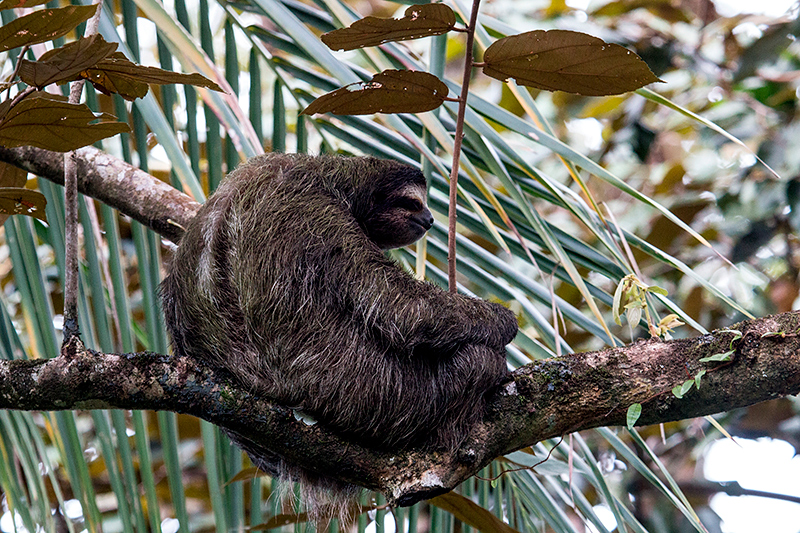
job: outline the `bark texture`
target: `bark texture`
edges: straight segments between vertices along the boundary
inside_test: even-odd
[[[735,351],[729,363],[699,363],[700,358],[729,350],[733,334],[726,329],[688,340],[638,342],[624,347],[547,359],[516,370],[512,381],[497,389],[490,398],[491,412],[473,432],[467,444],[454,454],[425,453],[413,450],[392,454],[375,451],[338,437],[319,425],[308,425],[296,419],[291,410],[248,394],[191,360],[149,353],[104,354],[73,346],[54,359],[0,361],[0,409],[47,410],[115,408],[165,410],[194,415],[252,438],[292,461],[386,494],[390,504],[407,505],[448,491],[496,457],[547,438],[601,426],[624,424],[628,406],[636,402],[644,405],[639,424],[646,425],[715,413],[800,392],[800,312],[791,312],[740,323],[741,338],[732,343]],[[706,370],[699,389],[694,388],[680,400],[670,390],[701,370]]]

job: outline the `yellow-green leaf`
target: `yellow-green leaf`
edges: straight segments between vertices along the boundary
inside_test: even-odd
[[[408,6],[402,19],[381,18],[370,16],[357,21],[348,27],[332,31],[322,35],[321,39],[331,50],[350,50],[370,46],[375,46],[388,42],[408,40],[424,37],[444,34],[449,31],[455,26],[456,18],[451,8],[443,4],[425,4]]]
[[[97,6],[92,5],[88,6],[70,6],[62,8],[37,10],[0,27],[0,52],[10,50],[25,45],[31,45],[48,41],[65,35],[72,30],[79,24],[87,20],[95,13]]]
[[[485,51],[483,72],[487,75],[504,81],[512,77],[518,84],[551,91],[559,90],[586,96],[613,95],[635,90],[650,83],[660,81],[638,55],[617,44],[610,44],[590,35],[566,30],[537,30],[501,39],[493,44]]]
[[[24,188],[10,187],[4,187],[0,189],[0,216],[6,218],[11,215],[24,215],[33,217],[41,220],[46,221],[45,211],[46,199],[40,192]]]
[[[508,533],[516,533],[517,531],[492,513],[463,496],[454,492],[452,492],[431,498],[428,502],[448,512],[463,522],[483,532]]]
[[[0,3],[0,11],[10,9],[27,7],[28,8],[43,4],[49,0],[2,0]]]
[[[642,407],[640,403],[635,403],[628,407],[626,418],[626,422],[628,429],[633,429],[633,428],[640,417],[642,412]]]
[[[0,123],[0,145],[11,147],[28,145],[50,150],[63,152],[89,145],[97,141],[129,130],[127,124],[114,121],[115,117],[105,113],[95,114],[84,104],[71,104],[63,97],[42,93],[38,93],[26,98],[11,108]]]
[[[387,70],[375,75],[371,81],[351,84],[319,97],[303,110],[302,114],[309,115],[329,112],[335,115],[356,115],[376,113],[419,113],[435,109],[443,103],[448,93],[448,87],[435,76],[424,72],[397,70]]]
[[[40,88],[52,83],[69,80],[82,71],[93,66],[116,51],[118,43],[108,43],[98,33],[87,38],[83,38],[47,52],[36,61],[21,60],[19,68],[19,76],[21,80],[31,86]]]
[[[81,72],[80,76],[93,84],[96,89],[106,94],[118,94],[129,101],[146,96],[150,84],[185,84],[206,87],[216,91],[222,92],[221,88],[214,82],[197,73],[189,74],[178,73],[157,68],[138,65],[130,61],[120,52],[115,52],[112,56],[102,60],[92,67]]]

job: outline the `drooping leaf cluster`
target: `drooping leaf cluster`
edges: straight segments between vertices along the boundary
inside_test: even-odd
[[[135,64],[117,50],[118,44],[106,42],[99,34],[83,37],[48,51],[35,60],[25,59],[29,47],[63,37],[96,14],[97,6],[91,5],[36,10],[0,27],[0,53],[21,48],[12,78],[5,81],[1,88],[10,90],[8,96],[0,102],[0,145],[7,147],[31,146],[61,152],[67,152],[129,130],[129,126],[107,113],[95,113],[84,103],[72,103],[65,97],[45,92],[43,88],[54,84],[59,85],[78,80],[86,80],[103,94],[117,94],[128,100],[145,97],[151,84],[189,84],[222,91],[217,84],[199,74],[184,74]],[[3,177],[0,173],[0,215],[24,214],[43,219],[45,200],[38,192],[21,189],[25,182],[11,183]],[[38,0],[18,1],[0,1],[0,10],[35,6],[44,2]],[[19,81],[27,86],[11,96],[10,91]]]
[[[536,30],[500,39],[487,48],[481,66],[485,75],[504,81],[513,79],[517,84],[550,91],[561,91],[587,96],[602,96],[626,93],[660,80],[637,54],[623,47],[580,32],[564,30]],[[304,110],[303,114],[328,113],[339,115],[353,115],[379,113],[416,113],[433,110],[447,100],[447,89],[443,82],[424,72],[388,70],[375,75],[370,81],[349,85],[321,96]],[[369,17],[356,21],[351,26],[326,33],[320,38],[331,50],[348,50],[438,35],[457,30],[455,13],[445,4],[410,5],[401,19]]]

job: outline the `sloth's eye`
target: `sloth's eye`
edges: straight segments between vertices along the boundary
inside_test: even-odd
[[[407,197],[402,197],[396,202],[396,206],[413,212],[417,212],[422,211],[423,207],[424,207],[421,201],[415,198]]]

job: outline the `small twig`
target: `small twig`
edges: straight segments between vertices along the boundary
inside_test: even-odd
[[[10,83],[8,90],[8,96],[10,96],[11,87],[14,85],[13,81],[17,76],[21,67],[21,63],[29,49],[29,45],[24,45],[21,50],[17,57],[17,61],[13,72],[8,79]]]
[[[449,206],[448,217],[449,221],[448,240],[448,283],[450,292],[457,292],[456,273],[456,230],[457,184],[464,123],[470,79],[472,72],[474,37],[477,25],[477,18],[480,4],[480,0],[473,0],[473,4],[469,24],[467,28],[466,51],[463,80],[457,115],[453,153],[453,163],[450,177]]]
[[[13,108],[16,105],[23,99],[29,95],[37,90],[35,87],[27,87],[15,96],[9,105],[9,109]]]
[[[65,276],[64,299],[64,323],[62,347],[66,345],[72,338],[80,336],[77,305],[78,293],[78,223],[78,190],[76,152],[65,153],[64,160],[65,190]],[[93,17],[88,22],[84,36],[90,36],[97,33],[101,10],[98,6],[102,0],[94,2],[98,7]],[[85,80],[79,80],[71,84],[69,102],[73,104],[79,104]]]

